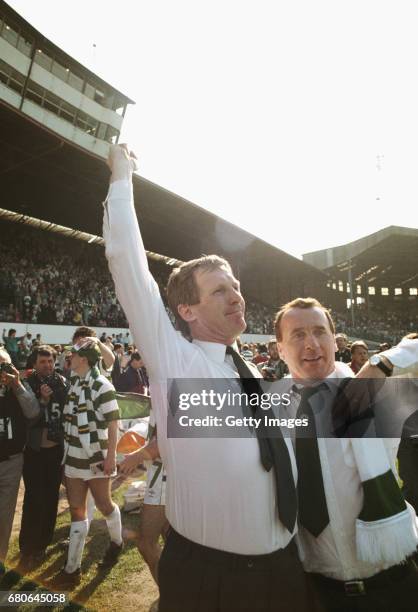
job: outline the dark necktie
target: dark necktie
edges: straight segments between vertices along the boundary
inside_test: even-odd
[[[259,409],[259,414],[262,418],[262,427],[256,428],[261,460],[263,466],[267,472],[273,467],[276,485],[278,512],[280,520],[289,532],[293,534],[297,512],[297,497],[289,453],[280,428],[276,428],[281,437],[266,438],[264,427],[264,417],[275,418],[272,409],[264,410]],[[243,358],[232,347],[226,346],[226,353],[231,356],[239,374],[243,390],[248,396],[256,394],[260,397],[263,391],[259,382]]]
[[[314,415],[309,400],[319,391],[325,388],[324,383],[316,387],[306,387],[301,390],[294,390],[301,395],[301,399],[297,413],[297,418],[308,417],[308,426],[303,428],[303,437],[296,436],[296,456],[298,471],[298,483],[297,487],[299,507],[299,521],[313,536],[318,537],[329,523],[329,518],[322,474]]]
[[[145,382],[144,375],[142,369],[143,368],[139,368],[138,370],[138,374],[139,382],[141,387],[145,387]]]

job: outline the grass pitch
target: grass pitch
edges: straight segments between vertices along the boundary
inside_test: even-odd
[[[96,563],[101,560],[109,543],[109,538],[105,521],[97,510],[85,546],[82,563],[83,576],[80,585],[69,594],[70,601],[67,605],[46,606],[38,603],[15,605],[11,608],[0,606],[1,610],[18,610],[22,612],[38,612],[48,610],[84,611],[89,612],[107,612],[113,610],[128,612],[154,612],[157,608],[158,590],[152,579],[147,566],[138,552],[133,540],[127,541],[117,564],[109,570],[100,570]],[[48,555],[44,563],[31,573],[22,577],[11,569],[0,582],[0,591],[43,593],[48,592],[47,582],[64,566],[66,555],[65,541],[69,536],[70,518],[68,509],[58,516],[53,542],[47,551]],[[17,565],[19,557],[18,550],[18,540],[16,536],[11,543],[6,565],[8,569]],[[123,528],[135,532],[138,528],[138,514],[130,515],[122,514]],[[112,496],[114,500],[121,508],[123,504],[123,493],[129,484],[123,484]]]

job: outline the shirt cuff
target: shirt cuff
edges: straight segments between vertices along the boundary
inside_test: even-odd
[[[404,369],[412,366],[418,364],[418,339],[403,339],[398,345],[379,354],[385,357],[396,367],[400,369]]]

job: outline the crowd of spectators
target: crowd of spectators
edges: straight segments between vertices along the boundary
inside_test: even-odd
[[[126,318],[116,298],[113,284],[104,257],[103,248],[67,239],[31,228],[2,224],[1,228],[3,237],[0,246],[0,254],[3,272],[0,279],[0,291],[2,298],[0,317],[3,321],[38,323],[44,324],[85,325],[109,327],[128,327]]]
[[[86,325],[91,326],[128,328],[128,322],[116,297],[114,287],[105,259],[102,247],[51,234],[37,229],[0,221],[2,237],[0,245],[0,259],[2,263],[2,273],[0,277],[0,320],[12,323],[23,322],[37,324]],[[364,338],[370,341],[396,343],[405,335],[418,327],[418,314],[408,315],[397,312],[364,311],[357,307],[354,327],[349,313],[332,312],[338,330],[352,337]],[[279,304],[275,307],[262,304],[249,298],[246,305],[247,334],[272,334],[274,327],[274,316]],[[160,287],[162,295],[171,269],[163,264],[151,263],[152,272]]]
[[[388,311],[382,312],[375,310],[369,312],[363,311],[358,308],[355,313],[355,324],[353,327],[351,313],[344,313],[332,312],[337,330],[344,333],[349,336],[357,338],[364,338],[371,341],[380,342],[386,342],[390,344],[396,344],[403,337],[407,334],[415,331],[418,327],[418,313],[412,314],[405,314],[401,312],[392,312]]]
[[[276,310],[251,300],[246,300],[246,311],[247,333],[258,334],[272,334],[274,327],[274,319]]]
[[[126,317],[117,299],[102,247],[62,237],[33,228],[2,222],[0,226],[3,238],[0,244],[0,256],[2,263],[3,273],[0,278],[0,320],[12,323],[22,322],[37,324],[86,325],[91,326],[128,328]],[[270,333],[273,328],[273,312],[266,306],[250,301],[247,306],[248,333]],[[151,263],[152,272],[164,295],[164,290],[171,267]]]

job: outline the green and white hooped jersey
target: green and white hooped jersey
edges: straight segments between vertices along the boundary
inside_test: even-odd
[[[89,470],[91,464],[101,462],[107,453],[108,443],[108,427],[110,422],[119,419],[119,410],[113,385],[97,370],[87,381],[81,379],[77,376],[72,377],[66,405],[63,412],[64,424],[64,441],[65,449],[63,463],[79,470]],[[89,433],[89,453],[83,446],[80,437]],[[83,390],[84,402],[80,404],[80,398]],[[83,420],[80,419],[80,414],[83,414]]]

